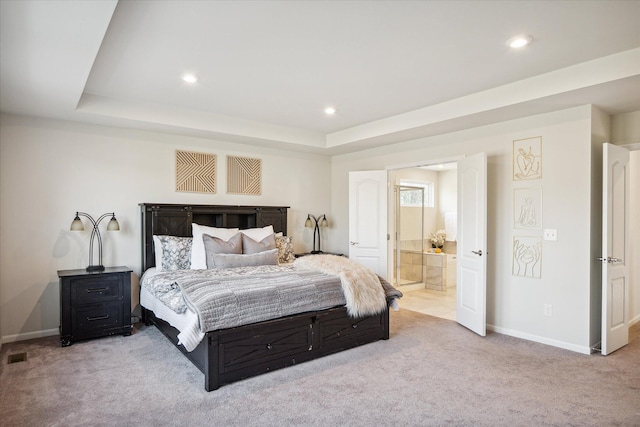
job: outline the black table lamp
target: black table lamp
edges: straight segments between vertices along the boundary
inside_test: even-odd
[[[321,243],[320,232],[319,227],[328,227],[328,222],[325,214],[317,218],[313,215],[309,214],[305,222],[305,227],[310,228],[314,228],[313,241],[313,250],[310,252],[313,254],[317,254],[322,253],[321,248]],[[318,248],[316,251],[316,233],[317,235]]]
[[[119,224],[115,217],[115,213],[106,213],[102,215],[95,221],[89,214],[82,212],[76,212],[76,215],[70,227],[70,231],[84,231],[84,226],[80,218],[82,216],[88,218],[92,225],[92,230],[89,248],[89,264],[86,269],[86,271],[103,271],[106,269],[102,264],[102,241],[98,225],[105,217],[112,216],[107,226],[107,231],[119,231],[120,229]],[[98,265],[93,265],[93,243],[96,236],[98,240],[99,261]]]

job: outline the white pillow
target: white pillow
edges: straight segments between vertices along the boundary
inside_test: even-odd
[[[258,228],[244,229],[239,231],[252,239],[257,242],[261,241],[270,235],[275,233],[272,225],[269,225],[262,228]]]
[[[213,237],[216,237],[226,242],[239,232],[239,228],[219,228],[200,225],[192,222],[192,228],[193,240],[191,254],[191,269],[207,269],[206,256],[203,238],[203,234],[207,234]]]

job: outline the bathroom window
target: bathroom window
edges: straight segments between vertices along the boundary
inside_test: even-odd
[[[403,186],[414,187],[421,187],[424,191],[424,199],[420,200],[422,195],[418,192],[406,191],[400,193],[400,205],[408,207],[418,207],[422,206],[427,207],[434,207],[434,183],[432,182],[419,181],[401,180],[400,184]]]

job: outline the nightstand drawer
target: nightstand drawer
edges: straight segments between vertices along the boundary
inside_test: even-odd
[[[121,283],[120,276],[116,275],[74,279],[71,282],[71,305],[78,305],[105,302],[110,300],[119,299],[122,294],[120,290]]]
[[[72,322],[74,326],[74,335],[89,331],[99,330],[97,329],[116,328],[122,326],[123,322],[123,308],[121,302],[114,302],[110,303],[98,304],[72,308]]]

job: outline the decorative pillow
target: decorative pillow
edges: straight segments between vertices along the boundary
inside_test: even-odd
[[[276,247],[278,250],[278,258],[279,264],[283,264],[293,262],[295,259],[295,255],[292,244],[292,238],[289,236],[284,236],[283,233],[277,233],[275,236],[276,243]]]
[[[242,235],[242,254],[252,254],[266,251],[267,250],[276,249],[276,245],[275,234],[272,233],[260,241],[258,242],[243,233],[239,233]]]
[[[192,237],[181,237],[165,235],[154,235],[153,238],[155,254],[155,263],[157,271],[172,271],[176,270],[189,269],[191,264],[191,257]]]
[[[192,222],[192,229],[193,241],[191,255],[191,269],[206,269],[206,255],[202,235],[205,233],[211,236],[219,238],[227,242],[232,237],[239,233],[239,228],[219,228],[200,225]]]
[[[222,239],[205,234],[202,236],[206,254],[212,253],[213,254],[242,254],[242,249],[243,243],[242,238],[243,234],[239,233],[225,241]]]
[[[278,249],[273,249],[262,252],[251,254],[223,254],[207,252],[207,264],[208,268],[227,268],[253,266],[266,265],[278,265]]]
[[[271,225],[259,228],[244,229],[239,231],[252,239],[257,242],[261,241],[268,236],[274,233],[273,225]]]

